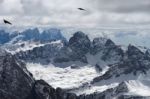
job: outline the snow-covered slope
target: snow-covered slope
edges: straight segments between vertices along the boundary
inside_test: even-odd
[[[89,83],[93,78],[99,76],[97,75],[101,75],[95,71],[95,68],[89,65],[81,66],[83,67],[78,66],[78,64],[75,64],[75,63],[68,67],[64,68],[57,67],[52,64],[46,65],[42,66],[44,65],[29,63],[27,65],[28,70],[33,74],[36,79],[43,79],[49,83],[51,85],[56,88],[59,87],[66,89],[78,88],[80,86],[85,83]]]

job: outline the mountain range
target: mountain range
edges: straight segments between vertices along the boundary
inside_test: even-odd
[[[0,83],[1,81],[0,90],[0,96],[3,99],[150,99],[150,52],[148,48],[144,51],[135,46],[131,44],[125,48],[120,45],[116,45],[111,39],[102,37],[97,37],[92,40],[84,33],[80,31],[74,33],[74,35],[67,41],[59,29],[54,29],[44,30],[41,34],[36,27],[35,29],[26,30],[20,33],[16,32],[11,33],[7,33],[3,30],[0,31],[0,41],[1,45],[0,58],[0,68]]]

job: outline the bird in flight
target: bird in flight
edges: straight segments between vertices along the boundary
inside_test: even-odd
[[[86,10],[82,8],[77,8],[80,10],[86,11]]]
[[[12,24],[12,23],[4,19],[5,20],[3,20],[5,24],[13,25]]]

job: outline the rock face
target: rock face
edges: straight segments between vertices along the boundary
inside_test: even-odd
[[[69,47],[73,50],[71,51],[75,52],[79,54],[83,54],[81,53],[86,54],[88,52],[89,52],[91,44],[91,43],[87,35],[86,35],[82,32],[78,31],[80,32],[76,32],[73,36],[73,37],[70,38],[69,43]]]
[[[16,60],[17,59],[13,56],[5,52],[3,52],[2,54],[1,52],[0,59],[0,95],[1,99],[26,99],[29,95],[32,89],[32,85],[34,84],[34,80],[32,76],[26,69],[25,64],[20,61]]]
[[[74,37],[71,37],[69,41],[69,45],[68,45],[71,50],[72,53],[70,53],[70,57],[72,57],[72,59],[77,60],[75,59],[81,60],[87,62],[85,55],[85,54],[89,52],[91,47],[91,43],[87,35],[86,35],[82,32],[78,31],[80,32],[76,32],[73,36]]]
[[[57,42],[44,45],[45,46],[37,47],[33,48],[33,50],[29,50],[25,52],[23,51],[20,52],[16,54],[16,58],[17,57],[20,59],[30,62],[40,62],[42,64],[50,63],[52,58],[56,57],[60,54],[58,53],[61,52],[62,48],[64,45],[64,43],[60,41],[61,42]]]
[[[137,48],[133,46],[129,45],[128,48],[128,49],[124,55],[123,60],[116,64],[112,65],[109,69],[103,76],[97,77],[93,80],[93,82],[97,82],[102,80],[106,80],[112,77],[118,77],[124,74],[129,74],[131,73],[135,75],[139,72],[139,73],[143,73],[146,74],[146,73],[150,68],[150,58],[146,56],[148,55],[147,54],[142,52]]]
[[[107,40],[108,39],[100,37],[98,38],[94,38],[92,44],[92,48],[91,53],[94,54],[95,54],[103,50],[105,46],[105,44]]]
[[[129,91],[127,86],[125,82],[120,83],[117,87],[109,89],[101,93],[98,93],[96,92],[92,94],[87,95],[83,94],[85,95],[80,95],[78,96],[72,93],[68,93],[60,88],[55,89],[53,88],[45,82],[42,80],[40,80],[36,81],[36,82],[32,91],[34,97],[30,99],[113,99],[111,98],[116,99],[149,99],[150,97],[128,95],[125,95],[123,94]]]
[[[44,81],[43,80],[40,80],[36,81],[32,91],[33,95],[34,98],[32,99],[78,99],[76,98],[77,96],[76,95],[72,93],[68,93],[63,90],[60,88],[55,89],[49,85]]]
[[[33,98],[34,99],[113,99],[111,98],[118,99],[149,99],[150,97],[135,96],[129,95],[122,95],[127,92],[128,92],[128,88],[126,84],[126,82],[124,82],[120,83],[117,87],[109,89],[101,93],[96,93],[96,92],[92,94],[86,95],[80,95],[78,96],[72,93],[68,93],[60,88],[55,89],[53,88],[44,81],[43,80],[40,80],[36,81],[32,91],[33,95],[31,99]]]
[[[76,99],[76,95],[72,93],[68,93],[63,90],[60,88],[55,89],[49,85],[44,81],[42,80],[37,80],[36,82],[32,76],[32,74],[28,72],[26,68],[24,63],[20,61],[15,57],[8,53],[2,50],[1,49],[0,56],[0,98],[3,99]]]
[[[112,61],[117,62],[122,60],[124,54],[122,49],[116,45],[115,44],[114,42],[109,39],[108,39],[105,44],[105,50],[104,48],[102,59],[105,61]]]
[[[128,86],[127,88],[126,82],[121,82],[123,83],[120,83],[117,87],[108,89],[103,92],[100,93],[96,92],[92,94],[86,95],[82,95],[78,96],[78,98],[76,99],[150,99],[150,97],[146,96],[145,97],[143,96],[129,95],[125,95],[125,93],[129,91]]]

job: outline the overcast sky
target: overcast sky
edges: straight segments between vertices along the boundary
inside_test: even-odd
[[[4,19],[3,18],[7,19],[11,21],[16,25],[44,25],[61,26],[70,27],[68,26],[75,27],[81,27],[79,26],[86,27],[96,27],[114,25],[126,25],[124,26],[133,25],[149,25],[150,23],[150,0],[0,0],[0,20]],[[79,7],[86,9],[86,11],[81,11],[76,8],[80,8]],[[2,20],[1,23],[2,25]]]

